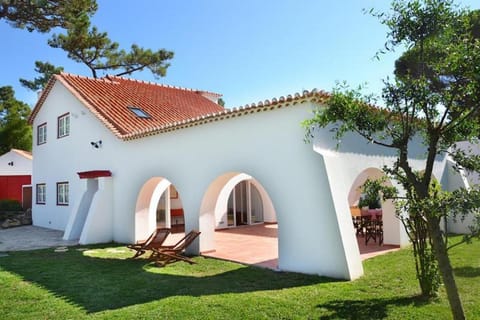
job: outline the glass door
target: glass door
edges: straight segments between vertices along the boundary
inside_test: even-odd
[[[166,196],[166,192],[163,192],[160,198],[157,206],[156,217],[157,227],[167,227],[166,220]]]
[[[231,192],[228,200],[227,209],[227,226],[230,227],[234,227],[235,225],[235,213],[234,215],[235,210],[234,201],[235,196],[235,192]]]
[[[256,187],[252,184],[250,184],[250,194],[251,216],[251,223],[262,223],[264,220],[263,208],[263,204],[260,193]]]
[[[227,206],[227,227],[234,227],[242,225],[249,225],[255,223],[259,223],[263,222],[263,205],[260,193],[256,187],[249,181],[245,180],[236,185],[230,194]]]
[[[235,207],[236,225],[248,225],[248,210],[247,187],[247,181],[241,181],[235,188]]]

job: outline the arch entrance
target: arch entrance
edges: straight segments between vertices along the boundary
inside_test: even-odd
[[[362,207],[362,202],[359,200],[363,197],[361,188],[367,179],[374,180],[386,177],[384,172],[376,168],[367,168],[360,173],[355,179],[351,186],[348,196],[348,200],[357,238],[360,253],[363,259],[384,251],[398,248],[402,243],[402,226],[400,221],[396,216],[395,211],[395,207],[392,200],[387,200],[380,202],[380,206],[376,208],[365,206]],[[379,232],[372,237],[367,235],[367,227],[372,229],[375,224],[375,232]],[[385,183],[390,186],[393,184],[388,179]],[[371,220],[376,220],[374,224]]]
[[[175,186],[167,179],[163,177],[153,177],[144,183],[138,195],[136,204],[135,215],[135,241],[146,239],[157,227],[164,227],[171,228],[173,233],[180,232],[184,232],[184,225],[185,225],[182,201],[178,191]]]
[[[250,264],[262,265],[266,267],[276,268],[278,261],[278,242],[276,213],[272,202],[268,194],[259,181],[245,173],[231,172],[218,177],[209,186],[204,196],[200,212],[200,227],[202,234],[200,249],[205,255]]]
[[[217,178],[210,186],[205,196],[201,211],[214,216],[214,226],[215,230],[248,225],[266,223],[276,223],[276,214],[271,200],[266,191],[260,183],[250,175],[243,173],[229,173]],[[210,198],[210,206],[206,203],[207,198]]]

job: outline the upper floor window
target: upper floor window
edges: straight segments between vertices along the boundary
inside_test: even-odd
[[[47,139],[47,123],[43,123],[37,127],[37,145],[43,144],[46,143]]]
[[[39,204],[45,204],[46,202],[46,186],[43,182],[42,184],[37,184],[36,187],[36,203]]]
[[[70,129],[70,117],[69,113],[68,113],[58,117],[58,130],[57,134],[58,138],[64,137],[69,135]]]
[[[68,205],[69,203],[69,186],[68,182],[60,182],[58,183],[57,184],[57,205]]]

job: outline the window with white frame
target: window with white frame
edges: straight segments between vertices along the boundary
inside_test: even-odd
[[[64,137],[69,135],[70,129],[70,117],[69,113],[68,113],[58,117],[58,126],[57,137],[60,138]]]
[[[46,143],[47,139],[47,123],[43,123],[37,127],[37,145],[40,145]]]
[[[46,184],[42,183],[43,184],[36,184],[36,203],[39,204],[45,204],[46,202]]]
[[[60,182],[58,183],[57,184],[57,205],[68,205],[69,203],[69,186],[68,182]]]

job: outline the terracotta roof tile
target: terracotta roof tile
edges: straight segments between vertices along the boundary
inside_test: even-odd
[[[162,133],[246,115],[285,107],[294,106],[304,101],[321,103],[330,96],[327,92],[314,90],[306,91],[259,102],[232,109],[226,109],[210,100],[221,97],[221,95],[215,93],[167,86],[146,82],[117,77],[112,77],[97,79],[63,73],[53,77],[46,86],[29,119],[31,124],[40,109],[56,81],[59,81],[71,92],[118,137],[124,140],[131,140]],[[150,118],[139,118],[127,107],[139,107],[152,117]]]
[[[281,96],[278,98],[273,98],[270,100],[261,101],[236,108],[228,109],[215,113],[207,114],[157,127],[146,130],[137,131],[129,135],[122,136],[122,139],[127,140],[131,140],[153,135],[191,127],[218,121],[244,116],[255,113],[269,111],[282,108],[293,107],[307,101],[314,103],[324,103],[324,101],[330,97],[329,93],[315,89],[311,90],[312,91],[305,90],[301,93],[296,93],[293,95]]]
[[[138,131],[142,131],[206,114],[219,112],[225,109],[208,98],[217,98],[222,96],[214,93],[161,85],[153,83],[118,77],[109,76],[104,78],[97,79],[63,73],[53,76],[36,105],[29,120],[31,124],[34,118],[43,104],[48,94],[56,81],[60,82],[74,95],[116,135],[120,138]],[[144,110],[151,118],[139,118],[128,107],[135,107]]]

